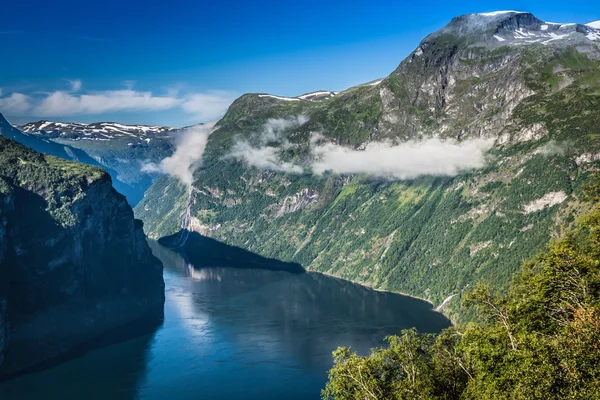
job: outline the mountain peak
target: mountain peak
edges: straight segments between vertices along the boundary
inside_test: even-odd
[[[580,48],[586,47],[591,48],[600,43],[600,21],[585,24],[569,23],[556,23],[543,21],[528,12],[512,11],[496,11],[491,12],[468,14],[458,16],[452,19],[449,24],[428,36],[423,42],[421,47],[429,42],[433,42],[440,37],[449,35],[457,37],[469,46],[473,46],[493,48],[504,46],[524,45],[535,44],[559,46],[576,46]]]
[[[586,26],[596,29],[600,29],[600,20],[596,21],[595,21],[587,23]]]

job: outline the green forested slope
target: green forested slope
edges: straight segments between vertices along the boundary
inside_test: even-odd
[[[451,328],[438,335],[418,335],[415,330],[404,331],[402,335],[388,338],[389,347],[374,350],[369,357],[358,356],[349,349],[341,348],[334,352],[335,365],[330,372],[328,385],[322,394],[325,399],[593,399],[600,398],[600,316],[597,311],[600,304],[600,209],[597,205],[562,240],[552,243],[547,251],[525,264],[513,282],[507,295],[497,296],[489,286],[480,283],[466,296],[465,303],[477,309],[481,322],[459,329]],[[595,188],[595,202],[599,201]]]
[[[305,267],[380,288],[417,295],[438,304],[450,296],[457,295],[443,310],[456,317],[461,294],[477,281],[486,281],[504,290],[521,262],[538,253],[552,237],[560,236],[562,227],[570,225],[576,214],[590,207],[580,192],[600,160],[600,51],[595,43],[586,39],[521,46],[500,44],[491,35],[507,26],[531,24],[530,29],[540,29],[538,23],[526,14],[523,21],[512,17],[497,22],[499,27],[476,34],[457,33],[451,28],[462,23],[459,18],[439,32],[431,35],[387,78],[378,83],[356,87],[323,101],[283,100],[263,95],[244,95],[233,104],[212,135],[191,191],[174,179],[164,178],[152,186],[136,210],[151,237],[161,237],[185,228],[268,257],[297,262]],[[360,150],[368,143],[389,140],[399,143],[412,139],[447,138],[462,141],[472,138],[487,138],[494,143],[483,168],[445,177],[425,176],[402,180],[360,175],[312,174],[294,174],[256,168],[228,156],[230,150],[241,137],[252,142],[271,118],[290,119],[302,115],[309,119],[305,124],[289,127],[275,143],[282,159],[302,163],[310,160],[310,136],[318,133],[331,142]],[[183,219],[189,204],[190,219]]]

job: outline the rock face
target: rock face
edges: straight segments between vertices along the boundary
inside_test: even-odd
[[[506,287],[522,261],[543,250],[549,239],[586,206],[582,191],[598,168],[600,112],[600,31],[588,25],[546,23],[527,13],[500,12],[468,15],[455,18],[444,28],[428,36],[388,77],[329,95],[320,101],[248,93],[235,101],[209,138],[202,165],[195,173],[195,190],[189,191],[173,179],[164,178],[153,184],[136,210],[150,236],[160,238],[186,228],[267,257],[298,263],[307,268],[383,289],[408,293],[439,304],[451,295],[460,294],[443,308],[448,315],[457,312],[460,296],[477,281],[487,281],[501,290]],[[330,171],[314,171],[315,137],[357,154],[373,145],[392,143],[399,146],[416,141],[484,141],[494,145],[486,154],[483,167],[442,176],[421,174],[411,179],[382,178],[372,173],[337,174]],[[275,167],[236,156],[238,149],[258,148],[281,164]],[[274,125],[285,126],[278,135],[271,135]]]
[[[113,189],[109,175],[101,169],[37,153],[0,135],[0,376],[14,374],[78,349],[112,331],[138,321],[159,320],[162,316],[164,289],[161,263],[153,256],[144,236],[141,222],[133,218],[133,213],[125,198]]]

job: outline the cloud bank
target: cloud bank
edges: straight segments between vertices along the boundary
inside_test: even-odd
[[[177,138],[177,144],[175,152],[169,157],[165,158],[159,163],[147,163],[142,166],[142,170],[146,172],[154,172],[167,174],[177,178],[187,185],[193,184],[193,173],[199,165],[205,150],[209,135],[212,133],[216,121],[188,128]]]
[[[410,179],[425,175],[444,176],[454,176],[466,170],[480,168],[485,165],[485,153],[493,146],[493,139],[473,139],[461,141],[452,140],[430,139],[395,144],[391,142],[371,142],[363,149],[352,149],[329,142],[321,134],[312,134],[309,146],[310,159],[302,164],[281,159],[282,150],[299,146],[291,143],[281,134],[286,130],[298,127],[309,120],[304,115],[286,120],[268,120],[257,138],[252,142],[247,139],[238,139],[227,156],[244,161],[249,165],[262,169],[292,173],[311,172],[319,176],[328,171],[338,174],[364,174],[377,177],[401,179]]]
[[[400,179],[409,179],[424,175],[445,176],[454,176],[465,170],[480,168],[485,165],[485,152],[491,148],[494,140],[482,139],[473,139],[460,142],[453,140],[427,139],[428,140],[407,142],[395,145],[388,142],[377,142],[369,143],[364,150],[355,150],[329,143],[324,144],[313,147],[312,152],[315,157],[311,167],[315,174],[321,174],[328,171],[340,174],[364,174],[381,177],[390,177]]]
[[[305,115],[300,115],[289,119],[269,119],[263,127],[262,131],[257,134],[251,136],[252,142],[248,139],[244,139],[238,138],[228,155],[227,158],[233,158],[245,161],[249,165],[262,169],[293,173],[303,173],[303,167],[290,162],[283,161],[280,156],[281,148],[289,148],[291,143],[282,135],[286,130],[299,127],[310,120]]]
[[[178,90],[169,90],[163,95],[157,95],[150,91],[142,91],[134,90],[132,82],[126,82],[126,89],[109,90],[81,93],[82,80],[67,80],[70,87],[66,90],[60,90],[40,95],[28,95],[16,92],[4,96],[0,92],[0,112],[10,114],[25,115],[25,114],[42,117],[63,117],[77,115],[91,115],[111,112],[132,111],[143,112],[168,110],[178,108],[202,121],[213,120],[222,116],[236,97],[236,93],[225,91],[210,91],[199,93],[192,93],[180,94]]]

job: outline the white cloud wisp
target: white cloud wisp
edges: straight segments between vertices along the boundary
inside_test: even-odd
[[[485,154],[493,145],[493,139],[471,139],[460,141],[455,140],[429,139],[395,144],[391,142],[374,142],[367,144],[364,149],[353,149],[328,142],[321,134],[312,134],[310,142],[310,160],[302,164],[283,160],[281,156],[282,150],[296,146],[288,141],[282,134],[286,130],[299,127],[309,120],[305,115],[289,119],[269,120],[265,125],[257,138],[252,142],[246,139],[238,139],[226,157],[235,158],[257,168],[292,173],[302,173],[308,170],[319,176],[328,171],[338,174],[364,174],[381,178],[410,179],[425,175],[444,176],[454,176],[464,171],[483,167],[486,161]]]
[[[97,115],[113,112],[142,112],[170,110],[178,108],[202,121],[213,120],[221,117],[236,97],[236,93],[225,91],[211,91],[180,94],[178,90],[169,90],[163,95],[157,95],[150,91],[141,91],[133,89],[133,82],[126,82],[127,87],[123,89],[85,92],[81,92],[82,80],[67,80],[70,86],[69,90],[60,90],[40,95],[27,95],[17,92],[4,96],[0,92],[0,112],[10,114],[27,115],[43,117],[65,117],[77,115]]]
[[[174,153],[157,164],[153,163],[147,163],[142,166],[142,170],[146,172],[155,172],[167,174],[177,178],[188,186],[193,183],[193,173],[199,165],[205,150],[208,139],[214,128],[216,121],[188,128],[177,138],[177,146]]]
[[[399,179],[409,179],[424,175],[447,176],[454,176],[465,170],[480,168],[485,165],[485,152],[491,148],[494,140],[482,139],[471,139],[460,142],[452,140],[428,139],[421,141],[416,141],[394,144],[387,142],[377,142],[369,143],[364,150],[356,150],[329,143],[318,145],[312,148],[314,159],[311,166],[314,173],[319,174],[329,171],[340,174],[364,174],[380,177],[389,177]]]

